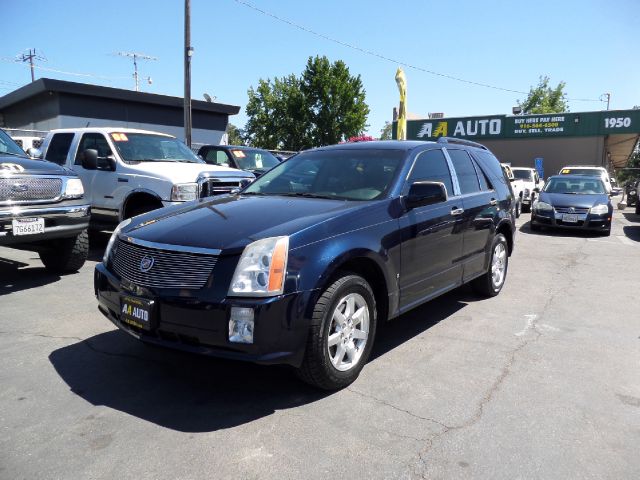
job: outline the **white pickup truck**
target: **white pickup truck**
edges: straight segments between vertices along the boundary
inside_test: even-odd
[[[61,129],[50,131],[42,143],[42,156],[46,159],[75,171],[81,179],[92,210],[91,228],[113,225],[124,219],[161,207],[214,195],[223,194],[250,182],[255,178],[253,174],[235,169],[207,164],[193,153],[185,144],[172,136],[155,132],[134,129],[97,127],[93,128]]]
[[[501,163],[502,168],[510,182],[514,194],[515,202],[515,215],[518,219],[522,211],[524,191],[525,187],[523,181],[515,178],[514,174],[510,165],[505,163]]]
[[[534,201],[536,197],[544,185],[544,181],[540,178],[536,169],[524,167],[511,167],[515,179],[522,180],[524,189],[523,191],[522,206],[522,212],[530,212]]]

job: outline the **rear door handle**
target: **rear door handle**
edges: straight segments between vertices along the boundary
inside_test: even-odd
[[[490,201],[490,205],[494,206],[497,205],[498,202],[497,201],[495,198],[492,198]]]
[[[460,215],[464,213],[464,209],[460,208],[453,208],[451,211],[451,215],[458,216],[456,215]]]

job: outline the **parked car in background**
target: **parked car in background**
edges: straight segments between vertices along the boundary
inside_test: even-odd
[[[614,177],[610,177],[610,182],[612,189],[611,193],[615,196],[620,195],[623,191],[623,187],[619,186],[617,181]]]
[[[253,180],[254,176],[250,173],[222,166],[207,165],[182,142],[172,136],[155,132],[132,129],[99,127],[53,130],[49,132],[43,143],[43,158],[73,170],[80,176],[92,208],[92,226],[96,228],[115,226],[124,219],[159,208],[213,195],[224,194]]]
[[[543,227],[563,228],[596,231],[606,236],[610,235],[613,209],[605,184],[600,175],[594,176],[564,174],[550,177],[547,181],[533,208],[530,226],[532,230],[539,230]]]
[[[514,175],[512,168],[509,164],[503,163],[501,165],[505,175],[508,179],[510,183],[516,201],[514,206],[515,210],[515,214],[516,218],[519,218],[522,211],[523,204],[524,198],[524,194],[525,184],[521,179],[517,179]]]
[[[84,196],[83,186],[79,177],[71,171],[49,162],[29,159],[25,153],[4,131],[0,129],[0,245],[23,250],[36,251],[47,270],[56,273],[66,273],[79,270],[85,262],[88,254],[88,239],[87,230],[90,218],[90,206]]]
[[[604,167],[583,165],[579,165],[575,166],[570,165],[564,167],[559,170],[559,175],[586,175],[591,176],[596,175],[601,177],[604,183],[607,193],[612,193],[612,187],[610,177],[607,171]]]
[[[625,186],[625,190],[626,202],[628,206],[638,206],[638,189],[640,181],[640,177],[635,179],[628,180]]]
[[[515,179],[523,181],[522,211],[527,212],[531,212],[531,207],[536,198],[537,195],[544,185],[544,181],[540,178],[536,169],[523,167],[511,167]]]
[[[469,281],[484,296],[498,295],[504,284],[516,231],[513,213],[513,195],[499,163],[489,150],[473,142],[444,138],[437,142],[395,141],[349,143],[305,151],[281,163],[235,195],[204,199],[126,220],[114,232],[101,263],[96,266],[94,281],[100,311],[121,329],[142,341],[199,353],[269,364],[282,363],[293,365],[303,380],[323,389],[342,388],[355,380],[371,352],[378,325]]]
[[[212,165],[225,166],[247,171],[259,177],[280,162],[278,158],[266,150],[251,147],[223,145],[204,145],[199,149],[198,153],[205,162]]]
[[[29,157],[34,158],[38,156],[43,141],[43,137],[33,136],[14,135],[12,138],[22,149]]]

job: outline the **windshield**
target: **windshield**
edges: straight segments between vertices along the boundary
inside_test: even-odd
[[[598,168],[563,168],[560,173],[561,174],[583,175],[596,176],[600,176],[600,175],[604,176],[604,171]]]
[[[532,181],[534,180],[533,175],[533,171],[529,170],[524,170],[512,169],[515,179],[520,179],[528,181]]]
[[[605,194],[606,192],[602,180],[595,178],[566,178],[551,178],[544,188],[544,192],[551,193],[576,194]]]
[[[282,163],[255,181],[241,193],[246,194],[303,196],[349,200],[372,200],[382,198],[390,187],[404,155],[404,151],[394,150],[363,150],[346,149],[342,150],[316,151],[303,152]]]
[[[280,163],[278,159],[268,151],[262,150],[230,149],[230,151],[240,169],[246,170],[269,169]]]
[[[122,159],[126,162],[175,162],[204,163],[182,142],[175,138],[166,136],[142,133],[112,133],[111,137]]]
[[[10,138],[8,134],[2,130],[0,130],[0,153],[26,157],[25,152],[16,144],[14,140]]]

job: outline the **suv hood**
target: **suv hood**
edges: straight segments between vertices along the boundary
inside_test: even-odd
[[[182,205],[167,208],[140,216],[122,231],[124,235],[151,242],[224,250],[229,249],[228,253],[234,253],[253,241],[262,238],[285,235],[293,235],[306,229],[323,223],[347,212],[361,209],[364,202],[351,202],[340,200],[305,198],[294,198],[282,196],[258,196],[228,195],[226,196],[199,200]],[[329,229],[319,228],[314,240],[320,241],[328,235]],[[298,247],[292,239],[290,248]]]
[[[215,177],[238,178],[245,178],[254,179],[253,175],[243,171],[231,168],[218,166],[214,166],[203,163],[165,162],[157,162],[156,161],[127,164],[130,174],[147,175],[156,178],[164,178],[173,183],[184,183],[195,182],[201,173],[206,173],[210,176]]]
[[[36,160],[25,157],[21,157],[10,155],[6,155],[0,154],[0,175],[12,174],[49,175],[71,175],[76,176],[71,171],[56,164],[45,160]]]

